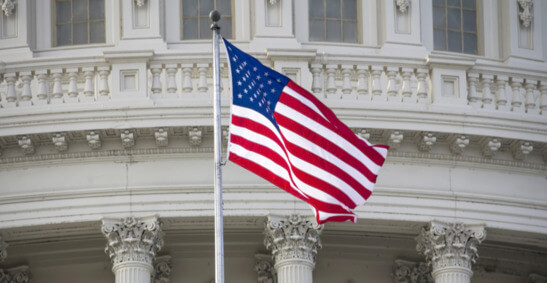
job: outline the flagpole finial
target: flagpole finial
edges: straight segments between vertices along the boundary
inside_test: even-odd
[[[209,15],[210,19],[214,22],[211,25],[211,30],[218,30],[221,28],[218,26],[218,22],[221,18],[221,15],[219,11],[215,10],[212,10]]]

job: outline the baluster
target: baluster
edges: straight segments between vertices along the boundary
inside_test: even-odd
[[[326,65],[327,79],[327,98],[330,99],[338,99],[341,97],[338,95],[336,95],[337,87],[336,88],[335,75],[339,66],[335,64],[328,64],[330,65]]]
[[[198,90],[203,93],[207,92],[208,88],[207,82],[207,78],[208,64],[197,64],[199,76]]]
[[[481,99],[478,95],[476,90],[476,86],[479,78],[479,74],[477,73],[468,73],[468,79],[467,77],[468,83],[468,98],[469,104],[473,107],[475,107],[480,108],[481,104]]]
[[[95,74],[94,69],[93,67],[88,67],[84,68],[81,69],[84,73],[85,80],[84,89],[84,94],[83,101],[89,102],[93,102],[95,100],[94,79]]]
[[[382,95],[381,80],[381,76],[383,69],[381,66],[372,66],[372,100],[376,101],[378,100],[382,100]]]
[[[507,82],[509,77],[505,76],[500,76],[499,74],[496,78],[497,91],[496,96],[496,105],[498,110],[503,111],[508,111],[509,109],[507,102],[506,87]]]
[[[428,98],[427,86],[426,79],[429,72],[427,69],[417,69],[416,72],[416,77],[418,81],[417,88],[418,103],[419,102],[430,102]]]
[[[53,69],[55,70],[51,70],[51,73],[54,81],[53,84],[53,88],[50,103],[55,104],[59,104],[63,103],[63,96],[62,81],[63,73],[62,69]]]
[[[523,81],[523,79],[517,78],[511,78],[512,98],[511,107],[512,105],[512,111],[515,112],[520,113],[524,113],[525,109],[522,105],[522,101],[521,88]]]
[[[167,64],[166,66],[167,78],[168,76],[167,83],[167,90],[169,94],[173,94],[170,96],[176,96],[176,93],[178,89],[177,86],[176,82],[177,64]]]
[[[358,78],[357,87],[358,99],[370,99],[370,97],[366,96],[364,96],[368,94],[369,74],[369,70],[368,66],[358,65],[357,68],[357,72]]]
[[[541,114],[543,115],[547,115],[547,83],[545,82],[540,82],[540,86],[539,88],[541,93],[540,100],[540,106]]]
[[[357,96],[350,94],[352,93],[351,76],[354,71],[353,68],[355,67],[352,65],[341,65],[343,78],[342,93],[342,98],[347,99],[351,99],[355,100]]]
[[[97,70],[99,70],[100,81],[99,86],[99,94],[101,95],[101,99],[105,100],[109,98],[109,90],[108,81],[109,71],[109,67],[101,67]]]
[[[17,105],[17,97],[15,87],[15,83],[17,79],[17,75],[14,73],[9,73],[4,76],[4,80],[6,81],[7,85],[6,103],[5,106],[8,107],[16,107]]]
[[[19,103],[19,106],[31,106],[32,104],[32,92],[31,87],[30,85],[33,77],[32,73],[29,71],[27,72],[21,72],[20,75],[21,79],[23,83],[23,87],[22,91],[21,100]]]
[[[491,91],[491,85],[493,81],[493,75],[485,75],[483,74],[481,79],[482,87],[482,108],[492,110],[495,110],[494,97]]]
[[[67,69],[66,72],[67,72],[69,77],[69,81],[68,96],[67,101],[72,102],[78,102],[78,95],[79,95],[77,83],[77,79],[79,74],[78,69],[79,68],[70,68],[72,69]]]
[[[321,73],[323,65],[321,64],[312,64],[311,67],[311,71],[313,75],[312,91],[317,95],[318,95],[322,92],[322,88]]]
[[[409,68],[402,68],[401,73],[401,77],[402,75],[403,82],[401,90],[402,100],[404,102],[415,102],[416,100],[412,98],[411,77],[412,77],[413,69]]]
[[[398,73],[399,69],[396,67],[387,67],[386,70],[386,76],[388,77],[387,88],[387,101],[400,101],[400,99],[398,96],[398,91],[396,81],[396,77]]]
[[[525,100],[525,104],[526,112],[530,114],[539,114],[538,108],[536,108],[536,97],[535,93],[537,82],[538,81],[532,81],[527,79],[525,86],[526,91]]]
[[[160,64],[155,64],[150,66],[151,71],[152,75],[152,83],[151,90],[154,97],[155,98],[159,97],[160,92],[161,94],[162,89],[161,80],[160,82],[160,77],[162,70],[162,65]]]
[[[48,103],[48,77],[47,70],[41,70],[36,72],[37,77],[39,86],[38,87],[37,97],[36,104],[43,105]]]
[[[192,77],[191,79],[193,65],[191,64],[182,64],[183,80],[183,86],[182,88],[184,93],[189,93],[193,91],[192,81]]]

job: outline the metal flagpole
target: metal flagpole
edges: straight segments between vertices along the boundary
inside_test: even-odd
[[[220,13],[216,10],[210,12],[209,16],[212,21],[211,29],[213,32],[213,66],[214,74],[213,78],[214,90],[214,153],[215,175],[214,186],[215,234],[215,283],[224,283],[224,259],[223,236],[223,212],[222,189],[222,181],[221,162],[222,158],[221,151],[221,131],[220,127],[221,123],[220,106],[220,78],[219,55],[219,29],[218,22],[221,17]]]

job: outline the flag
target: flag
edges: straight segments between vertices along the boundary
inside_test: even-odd
[[[355,222],[357,217],[352,211],[356,206],[364,204],[371,194],[379,171],[385,160],[389,146],[383,145],[373,145],[353,132],[335,116],[333,112],[310,93],[283,75],[263,65],[255,58],[243,52],[224,39],[231,73],[232,89],[231,121],[229,129],[230,133],[228,150],[229,160],[251,171],[311,205],[319,225],[328,221],[342,222],[348,220]]]

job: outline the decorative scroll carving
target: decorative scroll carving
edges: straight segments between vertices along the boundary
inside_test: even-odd
[[[172,270],[171,257],[172,256],[166,255],[165,256],[161,256],[157,257],[154,267],[154,271],[153,282],[156,283],[169,283],[170,281],[170,275]]]
[[[525,141],[515,141],[510,145],[511,149],[514,159],[522,161],[529,154],[533,151],[533,145],[531,142]]]
[[[495,153],[499,150],[501,146],[501,142],[500,139],[496,138],[483,138],[480,142],[483,155],[484,156],[489,158],[493,157]]]
[[[168,133],[164,128],[160,128],[156,130],[154,134],[156,145],[159,147],[164,147],[168,146]]]
[[[393,279],[395,283],[435,283],[431,275],[431,266],[424,262],[417,263],[415,262],[398,259],[395,262],[393,274]]]
[[[20,147],[25,155],[30,155],[35,153],[35,150],[34,145],[31,138],[28,136],[23,136],[19,138],[18,143]]]
[[[254,269],[257,273],[258,278],[257,283],[276,283],[277,281],[276,270],[275,272],[272,256],[265,254],[255,254],[255,265]]]
[[[533,19],[532,9],[533,5],[533,1],[531,0],[518,0],[518,3],[520,7],[519,12],[519,17],[522,24],[525,28],[529,28],[531,24]]]
[[[67,139],[65,134],[57,133],[52,137],[52,141],[55,147],[59,152],[63,152],[67,151],[68,147],[68,144]]]
[[[420,151],[427,152],[431,151],[431,150],[437,139],[435,134],[430,132],[425,132],[420,135],[419,134],[418,148]]]
[[[458,155],[462,154],[465,149],[469,144],[469,139],[467,136],[463,135],[459,135],[452,138],[452,140],[450,143],[450,149],[453,154]]]
[[[423,228],[420,234],[416,239],[418,243],[416,248],[419,253],[425,256],[428,263],[432,265],[433,272],[434,270],[446,267],[457,267],[471,270],[471,265],[475,262],[478,257],[477,247],[486,238],[486,233],[484,225],[467,225],[460,223],[454,223],[450,224],[436,221],[432,221],[428,226]]]
[[[2,10],[5,16],[8,16],[6,17],[13,15],[15,10],[15,1],[11,0],[4,0],[4,2],[2,5]]]
[[[189,133],[189,140],[190,144],[194,146],[198,146],[201,145],[202,139],[202,132],[200,128],[198,127],[191,127],[189,130],[188,135]]]
[[[90,148],[93,149],[99,149],[101,146],[101,141],[99,133],[94,131],[90,131],[86,136],[86,139]]]
[[[280,219],[269,219],[266,224],[265,233],[265,238],[264,243],[267,249],[271,250],[276,263],[289,259],[298,259],[307,261],[314,264],[316,259],[317,251],[322,247],[320,239],[320,234],[324,225],[318,225],[310,218],[304,218],[299,215],[292,215],[288,217]]]
[[[396,4],[399,9],[399,10],[401,13],[405,13],[408,9],[410,5],[410,0],[396,0]]]
[[[155,217],[140,218],[128,217],[122,220],[112,219],[103,219],[102,232],[108,241],[105,251],[110,257],[113,264],[116,265],[126,262],[135,261],[147,263],[151,265],[156,257],[156,253],[160,250],[163,245],[163,234],[160,221]]]
[[[388,136],[388,140],[387,142],[390,147],[390,149],[395,150],[399,147],[403,140],[404,136],[402,132],[403,131],[391,131]]]
[[[32,277],[31,274],[29,267],[27,265],[24,265],[20,266],[8,269],[0,269],[0,282],[5,283],[27,283],[31,282]]]
[[[121,132],[120,137],[122,142],[122,146],[126,149],[128,149],[132,148],[135,144],[135,139],[134,134],[132,131],[128,130],[123,130],[125,131]]]

